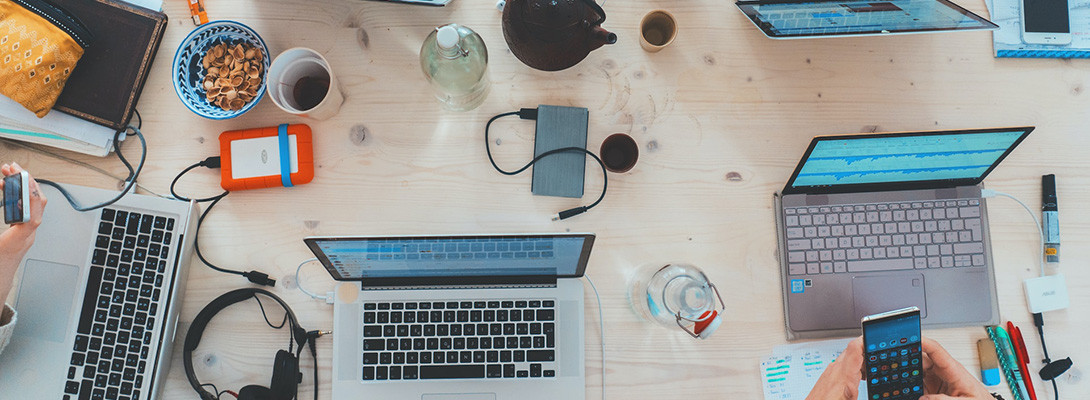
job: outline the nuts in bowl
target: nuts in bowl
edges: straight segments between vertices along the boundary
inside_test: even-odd
[[[203,24],[192,31],[180,44],[173,61],[172,80],[175,91],[184,106],[196,114],[209,119],[221,120],[237,117],[255,107],[266,92],[266,78],[271,62],[267,46],[255,31],[243,24],[233,21],[221,20]]]
[[[231,45],[227,43],[220,43],[210,48],[203,57],[202,63],[205,73],[202,84],[208,102],[225,110],[234,111],[241,110],[244,106],[257,97],[257,93],[261,85],[261,78],[263,70],[263,53],[255,47],[242,43]]]

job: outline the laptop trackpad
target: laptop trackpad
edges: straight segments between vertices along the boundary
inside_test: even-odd
[[[495,400],[496,396],[495,393],[469,393],[465,394],[423,394],[420,400]]]
[[[921,317],[926,317],[924,278],[921,274],[907,274],[876,276],[857,276],[853,278],[853,296],[855,320],[860,320],[865,316],[899,309],[911,306],[917,306],[921,311]]]
[[[73,297],[83,291],[78,289],[79,281],[79,269],[75,266],[36,260],[27,260],[20,282],[16,306],[18,317],[14,335],[19,336],[27,336],[59,343],[64,342],[68,331],[67,326],[70,319]]]

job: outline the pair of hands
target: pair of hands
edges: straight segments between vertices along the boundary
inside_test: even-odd
[[[47,201],[38,184],[34,179],[29,179],[29,185],[25,189],[30,191],[30,205],[22,205],[30,207],[30,220],[24,223],[11,225],[0,234],[0,303],[5,301],[11,288],[15,273],[22,259],[30,248],[34,241],[37,228],[40,226]],[[0,169],[0,173],[5,176],[24,171],[16,162],[9,165],[4,163]],[[0,179],[0,191],[3,191],[3,183]]]
[[[993,400],[992,396],[978,379],[970,373],[937,342],[931,339],[922,338],[924,384],[925,394],[920,400],[951,400],[956,399]],[[863,379],[864,351],[863,341],[861,337],[850,342],[844,352],[832,363],[828,366],[806,400],[857,400],[859,383]]]

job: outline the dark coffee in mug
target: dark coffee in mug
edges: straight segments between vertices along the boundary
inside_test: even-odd
[[[330,86],[330,81],[328,76],[302,76],[296,83],[292,91],[294,101],[300,110],[309,110],[319,105],[325,98]]]
[[[628,135],[621,133],[610,135],[603,143],[600,152],[600,156],[607,170],[618,173],[626,172],[633,168],[637,161],[639,152],[638,146],[633,138]]]

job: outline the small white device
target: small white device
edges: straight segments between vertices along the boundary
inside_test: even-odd
[[[1061,273],[1056,275],[1046,276],[1031,279],[1027,279],[1024,283],[1027,301],[1029,308],[1032,313],[1040,313],[1057,310],[1064,309],[1070,305],[1069,301],[1068,292],[1064,276]]]
[[[1070,24],[1069,7],[1068,0],[1021,0],[1021,28],[1023,41],[1028,44],[1063,45],[1071,44],[1072,38]]]
[[[29,174],[24,171],[4,177],[3,199],[4,215],[5,224],[15,224],[27,222],[30,218],[30,203]]]

